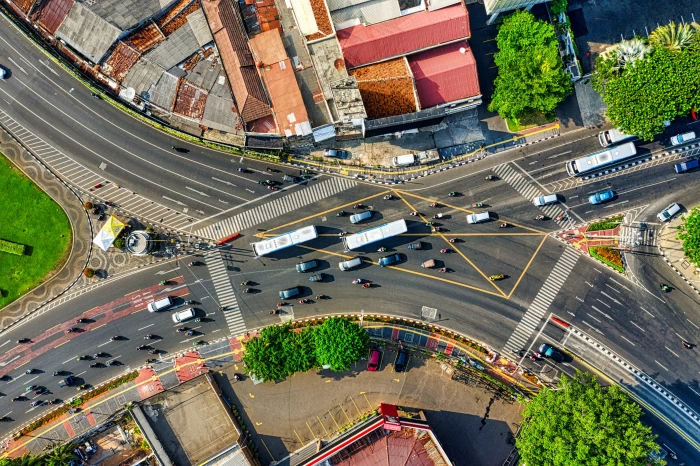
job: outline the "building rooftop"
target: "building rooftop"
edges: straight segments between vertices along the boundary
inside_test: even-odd
[[[220,53],[224,68],[227,74],[240,115],[243,121],[247,123],[271,114],[271,110],[259,76],[254,66],[250,52],[248,48],[247,39],[242,21],[233,4],[230,0],[202,0],[202,4],[216,43]]]
[[[106,21],[124,31],[134,27],[146,19],[156,15],[165,7],[173,1],[171,0],[77,0],[93,13]]]
[[[143,53],[165,40],[165,36],[154,22],[148,20],[144,25],[133,32],[122,40],[139,52]]]
[[[401,17],[401,12],[398,0],[369,0],[361,2],[353,1],[355,2],[340,1],[337,3],[350,3],[348,6],[334,10],[329,6],[331,9],[331,18],[337,30],[340,29],[354,26],[360,24],[371,25]]]
[[[131,68],[139,59],[142,54],[123,41],[119,41],[101,67],[103,72],[114,79],[119,83],[123,81]]]
[[[311,134],[311,127],[304,103],[294,73],[294,69],[286,53],[279,31],[276,29],[259,34],[251,39],[249,44],[257,60],[261,61],[261,73],[271,99],[274,114],[279,132],[288,137],[296,135],[301,136]]]
[[[461,3],[461,0],[428,0],[428,11],[432,11],[447,7],[448,6],[455,5]]]
[[[209,58],[201,60],[190,70],[186,74],[186,80],[196,86],[209,92],[220,77],[225,79],[223,69],[218,58],[219,57],[209,57]]]
[[[373,119],[415,112],[417,107],[413,85],[409,69],[404,58],[396,59],[359,68],[350,71],[350,75],[356,78],[368,118]]]
[[[173,109],[173,112],[196,120],[201,120],[203,116],[208,94],[207,92],[200,89],[183,80],[180,80],[178,89]]]
[[[468,12],[461,4],[430,12],[424,11],[402,17],[371,26],[360,25],[338,31],[337,34],[348,68],[353,68],[424,50],[446,43],[468,38],[470,34]]]
[[[13,0],[13,3],[22,10],[25,14],[29,13],[29,12],[36,1],[37,0]]]
[[[466,42],[457,42],[413,55],[408,57],[409,65],[413,74],[421,107],[427,108],[437,105],[473,97],[480,95],[476,63],[470,47]]]
[[[201,125],[209,128],[227,132],[235,132],[239,125],[239,121],[235,111],[235,106],[233,101],[230,96],[226,97],[220,97],[214,94],[210,93],[207,98],[206,104],[203,117],[201,121]]]
[[[87,8],[85,4],[75,2],[57,31],[56,36],[63,40],[81,54],[94,63],[98,63],[122,32],[118,27],[110,23]]]
[[[318,29],[318,32],[306,36],[307,41],[313,41],[330,35],[334,32],[329,13],[326,7],[324,0],[309,0],[314,19]]]
[[[200,8],[198,10],[188,15],[187,16],[187,20],[200,47],[202,47],[210,43],[214,40],[206,20],[204,13]]]
[[[347,122],[356,119],[367,118],[367,112],[365,108],[360,90],[355,77],[347,77],[347,78],[331,83],[330,87],[332,91],[334,103],[339,120]]]
[[[334,98],[329,83],[347,78],[348,74],[338,41],[334,36],[327,39],[308,44],[308,48],[325,97],[326,100]]]
[[[121,85],[128,88],[131,87],[136,91],[136,94],[147,100],[150,100],[150,90],[153,85],[158,82],[161,76],[165,71],[163,68],[148,60],[141,58],[130,69],[123,81]]]
[[[198,50],[199,46],[197,39],[188,23],[186,23],[174,32],[164,41],[145,55],[145,58],[167,70],[179,64]]]
[[[148,91],[150,97],[150,101],[154,104],[169,111],[172,109],[179,81],[178,77],[168,72],[164,72],[157,81]]]
[[[37,12],[37,22],[48,31],[52,34],[55,34],[58,28],[65,18],[73,5],[73,0],[49,0],[42,3]]]

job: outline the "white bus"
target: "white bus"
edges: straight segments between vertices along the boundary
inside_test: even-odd
[[[405,220],[399,220],[393,222],[366,230],[359,233],[343,237],[342,240],[346,251],[356,249],[381,240],[407,232],[407,226]]]
[[[299,244],[318,238],[316,227],[312,225],[265,240],[251,244],[256,258],[265,255]]]
[[[591,154],[575,160],[568,161],[566,164],[566,170],[570,176],[579,176],[596,171],[617,163],[620,163],[637,155],[635,146],[633,142],[628,142],[610,148],[606,150]]]

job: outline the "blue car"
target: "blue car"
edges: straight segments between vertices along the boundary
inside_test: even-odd
[[[607,190],[590,195],[588,199],[590,204],[593,205],[601,204],[612,200],[614,196],[614,192],[611,190]]]
[[[384,267],[400,261],[401,260],[401,256],[397,253],[398,254],[393,254],[389,256],[384,257],[379,260],[379,266]]]

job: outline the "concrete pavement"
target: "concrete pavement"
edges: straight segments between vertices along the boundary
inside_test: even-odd
[[[700,294],[700,267],[695,267],[686,257],[683,250],[682,241],[677,238],[678,231],[677,227],[683,223],[682,217],[678,215],[666,224],[661,230],[658,235],[657,244],[659,251],[662,255],[664,260],[674,272],[688,284],[696,293]],[[688,207],[686,210],[691,211],[693,207]]]

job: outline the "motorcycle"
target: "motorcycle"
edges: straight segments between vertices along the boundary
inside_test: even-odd
[[[447,240],[450,242],[448,243],[455,243],[459,240],[456,238],[451,238]]]
[[[449,195],[449,197],[455,197],[457,196],[457,192],[450,192]]]
[[[234,373],[233,376],[234,380],[239,381],[243,380],[242,379],[241,375],[237,373]]]
[[[441,213],[439,213],[435,215],[431,218],[436,219],[441,219],[443,218],[443,214]]]
[[[252,283],[249,281],[245,281],[241,283],[241,286],[246,286]]]
[[[268,185],[267,188],[268,190],[277,191],[280,189],[276,186]]]
[[[147,353],[152,354],[158,354],[158,350],[154,349],[153,350],[149,350],[149,352]]]
[[[272,310],[271,309],[270,314],[275,315],[280,313],[280,310],[278,309],[274,309],[276,310]]]
[[[193,330],[189,330],[186,334],[188,336],[192,336],[194,335],[194,331]]]
[[[533,219],[535,220],[542,221],[546,219],[547,218],[543,215],[538,215],[538,216]]]
[[[394,197],[390,194],[388,195],[386,195],[382,198],[385,200],[392,200],[393,198]]]
[[[432,233],[441,232],[441,227],[437,226],[433,227],[432,226],[431,231]]]
[[[347,214],[343,211],[341,211],[336,214],[337,217],[343,217]]]
[[[418,214],[418,212],[414,211],[409,214],[412,216],[417,216]]]
[[[189,266],[191,267],[195,265],[195,262],[189,262],[188,265]]]
[[[661,291],[666,292],[670,291],[670,287],[669,287],[665,284],[661,283],[660,286]]]
[[[368,282],[369,283],[365,283],[361,286],[363,286],[363,288],[370,288],[371,286],[372,285]]]
[[[17,340],[17,344],[29,343],[31,340],[28,338],[24,338]]]
[[[87,359],[87,357],[85,356],[79,356],[75,359],[78,361],[81,361]]]
[[[116,341],[120,339],[122,337],[118,336],[114,336],[110,338],[110,341]]]
[[[300,301],[299,299],[299,304],[306,304],[310,303],[310,300],[306,299],[301,299]]]
[[[386,247],[382,247],[378,249],[378,252],[386,252],[387,250],[387,248]]]
[[[61,371],[55,371],[54,373],[53,371],[53,376],[59,376],[61,375]]]
[[[510,225],[507,223],[501,223],[499,226],[499,228],[506,228]]]
[[[145,362],[147,364],[149,364],[157,362],[157,360],[155,359],[146,359]]]
[[[451,252],[449,248],[444,248],[439,251],[439,252],[443,254]]]
[[[80,330],[76,328],[69,328],[67,331],[67,333],[72,333],[77,332]]]
[[[345,231],[341,231],[343,232],[340,232],[338,236],[341,237],[345,236],[345,235],[349,234],[349,233]]]
[[[76,320],[77,325],[78,324],[82,323],[86,323],[87,321],[88,320],[84,318],[80,318]]]
[[[155,338],[153,334],[148,334],[143,338],[146,340],[154,339]]]
[[[195,317],[194,322],[197,323],[201,322],[201,318],[196,318]]]
[[[365,207],[363,204],[355,204],[353,207],[353,209],[361,209]]]
[[[176,330],[178,332],[183,332],[187,330],[187,328],[185,327],[181,327]]]
[[[483,204],[481,203],[474,203],[473,205],[472,203],[472,208],[482,208],[483,206]]]
[[[106,366],[110,366],[115,365],[116,361],[108,361],[107,363],[106,361]]]
[[[432,222],[427,222],[426,225],[428,227],[432,227],[436,224],[435,223],[431,221]]]
[[[38,385],[31,385],[26,388],[25,392],[27,392],[35,390],[38,388]]]
[[[25,374],[31,374],[35,373],[35,369],[29,369],[25,371]]]
[[[491,181],[496,179],[497,178],[493,175],[489,175],[485,177],[485,180]]]
[[[351,283],[356,284],[360,284],[364,281],[361,279],[356,279]]]
[[[315,299],[318,300],[324,300],[328,298],[326,295],[316,295]]]
[[[205,344],[205,342],[203,341],[197,341],[192,345],[196,346],[200,346]]]
[[[438,206],[438,204],[436,203],[430,203],[429,206],[433,208],[439,207]]]
[[[243,290],[242,293],[248,293],[251,291],[249,290],[251,289],[247,288]]]
[[[691,344],[691,343],[684,341],[682,341],[684,348],[688,349],[692,349],[694,345]]]
[[[90,364],[89,367],[90,368],[96,368],[100,365],[97,363],[92,363],[94,364]]]
[[[147,349],[147,345],[141,345],[136,347],[137,351],[143,350]]]

